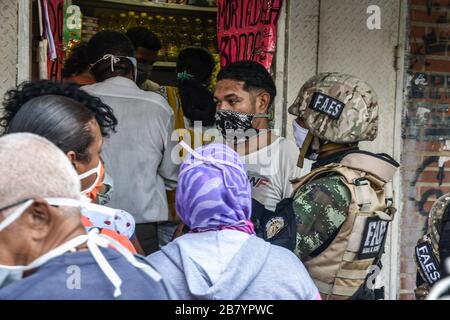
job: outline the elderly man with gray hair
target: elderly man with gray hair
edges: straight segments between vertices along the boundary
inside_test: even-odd
[[[65,154],[49,141],[36,135],[27,133],[6,134],[0,140],[0,299],[164,299],[171,298],[173,294],[163,281],[159,273],[146,263],[144,259],[133,255],[118,243],[95,232],[86,233],[80,219],[80,207],[95,204],[85,203],[80,199],[80,182],[77,174]]]

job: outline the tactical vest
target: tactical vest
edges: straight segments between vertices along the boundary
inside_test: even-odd
[[[387,234],[388,223],[392,221],[395,210],[393,203],[392,179],[399,165],[393,160],[361,151],[356,151],[345,155],[339,163],[335,163],[315,169],[309,174],[303,177],[292,181],[294,185],[294,195],[300,187],[318,178],[331,174],[338,174],[350,192],[351,198],[347,216],[334,239],[321,253],[314,257],[310,256],[303,260],[304,264],[319,290],[323,299],[343,300],[351,298],[361,288],[366,285],[371,266],[378,262],[382,255]]]

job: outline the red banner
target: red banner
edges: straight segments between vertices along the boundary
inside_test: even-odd
[[[283,2],[282,0],[217,0],[218,9],[217,18],[219,50],[221,66],[224,66],[232,62],[242,60],[252,60],[260,63],[268,69],[270,68],[276,48],[277,28],[277,24]]]
[[[42,0],[44,27],[46,31],[46,37],[49,42],[48,59],[47,68],[48,66],[48,79],[55,81],[61,81],[61,73],[64,55],[63,40],[63,16],[64,0]],[[50,45],[53,40],[54,46]]]

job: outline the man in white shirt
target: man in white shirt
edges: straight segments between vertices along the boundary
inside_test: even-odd
[[[260,216],[268,211],[274,212],[277,205],[281,200],[290,196],[292,191],[292,187],[289,180],[297,175],[301,176],[301,169],[297,167],[299,151],[294,142],[278,136],[273,131],[269,130],[269,110],[276,94],[276,89],[272,78],[265,68],[258,63],[250,61],[239,61],[222,68],[217,77],[217,84],[214,95],[218,106],[216,117],[217,128],[221,131],[227,143],[232,146],[241,156],[247,167],[249,180],[252,187],[253,211],[262,211],[261,213],[254,212],[254,216]],[[256,219],[257,229],[265,230],[268,239],[281,229],[272,225],[268,222],[279,223],[279,220],[273,219],[264,220],[264,225],[257,225],[262,222]]]
[[[168,212],[166,190],[175,188],[178,170],[178,164],[170,158],[175,142],[171,141],[171,136],[173,129],[173,112],[163,97],[155,93],[140,90],[134,81],[136,74],[136,62],[132,43],[126,36],[118,32],[106,30],[98,33],[88,42],[88,55],[91,65],[91,71],[94,75],[98,83],[82,87],[89,93],[98,97],[112,108],[118,121],[117,133],[105,142],[102,153],[105,163],[106,170],[114,180],[114,191],[111,198],[110,206],[123,209],[133,214],[137,224],[136,229],[137,236],[144,251],[147,255],[158,250],[157,231],[157,222],[168,221]]]

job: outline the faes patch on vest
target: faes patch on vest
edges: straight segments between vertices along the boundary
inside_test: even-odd
[[[420,272],[422,276],[428,283],[431,286],[441,278],[439,264],[433,253],[431,246],[429,242],[424,242],[417,245],[415,249],[415,258]]]
[[[321,113],[325,114],[331,118],[335,120],[339,119],[345,106],[345,104],[340,101],[329,96],[319,92],[315,92],[310,102],[309,107],[310,108]]]
[[[383,250],[384,241],[386,237],[387,233],[388,221],[382,220],[376,217],[372,217],[367,219],[359,251],[358,256],[359,259],[366,259],[373,258],[377,257],[381,250]]]

